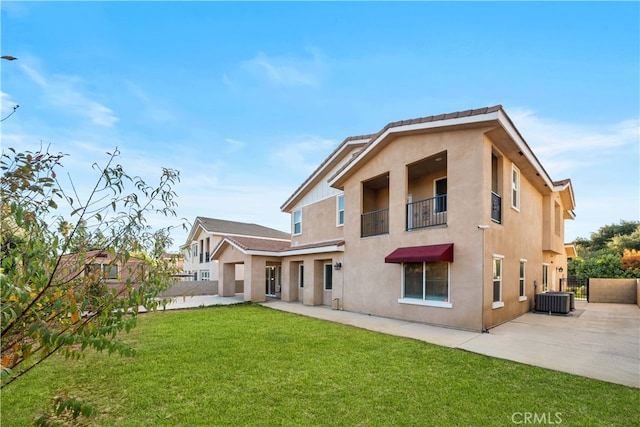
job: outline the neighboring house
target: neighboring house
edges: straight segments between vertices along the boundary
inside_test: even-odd
[[[553,181],[501,106],[479,109],[390,123],[376,134],[346,138],[282,206],[282,210],[292,216],[291,246],[224,237],[214,246],[199,245],[199,250],[210,247],[212,258],[220,262],[221,295],[232,295],[236,265],[245,265],[244,300],[263,301],[268,294],[310,305],[331,305],[335,308],[393,318],[473,330],[485,330],[531,310],[535,293],[557,289],[568,258],[564,243],[564,220],[574,218],[575,200],[570,180]]]
[[[213,250],[220,242],[225,237],[236,239],[256,239],[261,242],[268,241],[284,242],[284,245],[289,246],[290,242],[290,234],[281,231],[259,225],[197,216],[185,244],[181,247],[183,258],[183,276],[187,276],[191,279],[197,281],[218,281],[218,261],[211,258],[211,254]],[[243,266],[239,266],[235,271],[236,279],[241,282],[244,277]]]
[[[182,252],[178,253],[173,253],[165,252],[159,257],[159,261],[167,263],[174,272],[176,272],[173,277],[180,277],[184,269],[184,257]]]
[[[71,254],[63,256],[61,262],[59,269],[61,276],[66,280],[77,277],[85,277],[89,275],[97,275],[109,288],[120,290],[124,289],[127,281],[129,280],[135,285],[141,282],[146,277],[145,260],[131,256],[126,263],[122,263],[111,255],[109,251],[99,250],[91,250],[83,254],[81,259],[79,254]]]

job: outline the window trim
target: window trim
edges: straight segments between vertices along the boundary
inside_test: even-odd
[[[115,281],[119,280],[120,276],[120,270],[118,266],[118,264],[103,264],[103,272],[105,273],[106,279],[106,280],[111,281]],[[112,275],[113,270],[115,270],[115,275]]]
[[[519,212],[521,207],[521,173],[518,167],[514,164],[512,164],[511,180],[511,208]]]
[[[292,214],[292,235],[294,236],[301,235],[302,233],[302,209],[300,208],[301,209],[294,210]],[[299,230],[296,234],[296,224],[299,224]],[[296,220],[296,214],[299,214],[299,220],[297,223]]]
[[[542,275],[541,282],[543,292],[547,292],[549,289],[548,290],[549,282],[549,270],[550,264],[548,263],[543,263],[542,266]]]
[[[84,275],[87,276],[88,274],[97,273],[106,281],[118,281],[120,278],[120,269],[118,264],[112,263],[93,263],[89,264],[85,264]],[[112,276],[112,271],[115,270],[115,274],[116,275]]]
[[[304,288],[304,263],[300,262],[298,266],[298,287],[300,288]]]
[[[526,267],[527,259],[520,259],[519,264],[520,267],[519,272],[519,302],[527,301],[526,290]]]
[[[333,289],[333,264],[331,263],[326,263],[324,264],[323,273],[323,287],[324,291],[332,291]],[[331,287],[327,289],[327,276],[328,278],[327,272],[328,268],[331,272],[330,277],[331,275]]]
[[[453,305],[451,301],[451,284],[450,275],[451,273],[450,262],[446,262],[447,266],[447,301],[437,301],[422,299],[405,297],[405,263],[401,263],[401,296],[398,300],[399,304],[417,305],[422,306],[445,308],[453,308]],[[427,262],[422,261],[422,276],[423,296],[425,293],[425,276],[426,272],[425,265]]]
[[[345,218],[344,199],[344,193],[343,193],[336,196],[336,226],[339,227],[343,227],[344,225]],[[342,200],[342,209],[340,209],[340,200]],[[340,222],[340,213],[342,213],[342,222]]]
[[[438,196],[437,191],[437,183],[440,181],[446,181],[447,190],[444,194],[446,197],[448,193],[448,182],[446,175],[441,177],[433,179],[433,197],[435,198]],[[444,203],[444,210],[439,210],[440,207],[438,202],[442,199],[434,199],[435,203],[434,204],[434,213],[439,214],[447,214],[447,202],[445,196]]]
[[[492,260],[492,309],[504,307],[503,294],[503,284],[504,262],[504,255],[494,254],[493,253]],[[500,292],[498,301],[493,301],[496,281],[496,261],[499,261],[500,265],[500,275],[498,276],[498,280],[500,284]]]

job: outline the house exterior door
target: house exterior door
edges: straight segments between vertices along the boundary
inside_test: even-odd
[[[281,266],[267,266],[265,269],[265,295],[275,297],[280,294],[280,278]]]

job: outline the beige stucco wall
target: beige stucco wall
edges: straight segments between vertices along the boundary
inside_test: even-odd
[[[218,280],[214,281],[179,281],[174,284],[168,289],[159,296],[166,297],[191,296],[198,295],[214,295],[218,294]]]
[[[331,264],[332,266],[337,262],[344,263],[343,252],[326,252],[328,253],[309,254],[292,256],[283,258],[282,263],[282,291],[281,298],[285,301],[299,301],[306,305],[333,305],[333,299],[337,298],[340,299],[340,293],[336,291],[336,287],[343,282],[343,269],[339,270],[332,269],[333,286],[333,290],[324,290],[324,264]],[[299,265],[304,265],[304,286],[299,288]]]
[[[302,245],[321,241],[325,241],[343,238],[343,227],[337,225],[337,196],[333,196],[309,205],[302,207],[302,233],[298,235],[292,235],[292,246]]]
[[[499,186],[502,190],[502,224],[491,222],[491,153],[496,150],[481,129],[422,135],[402,136],[390,143],[346,180],[344,187],[346,219],[345,225],[344,284],[334,285],[334,294],[341,296],[341,303],[345,310],[369,313],[389,317],[479,330],[482,322],[482,274],[484,257],[484,314],[486,327],[496,325],[524,313],[532,307],[535,281],[541,284],[542,262],[554,263],[549,275],[562,260],[556,261],[559,255],[551,251],[543,252],[543,222],[544,216],[543,195],[521,174],[520,211],[511,208],[510,191],[511,161],[503,156]],[[383,258],[399,247],[428,245],[454,242],[454,262],[450,264],[450,288],[452,308],[429,307],[400,303],[402,268],[400,264],[386,264]],[[447,225],[418,230],[406,231],[406,197],[409,192],[420,194],[414,183],[408,189],[407,165],[446,150],[447,154],[447,169],[445,174],[425,175],[423,193],[427,198],[433,194],[432,178],[446,175],[448,183]],[[389,234],[360,238],[360,215],[362,211],[362,182],[389,173]],[[503,307],[492,308],[492,259],[494,254],[503,257]],[[521,259],[526,261],[526,300],[519,301],[519,268]],[[478,224],[486,224],[484,251],[482,231],[477,228]],[[554,241],[550,246],[555,249],[558,243]]]
[[[482,154],[481,134],[476,131],[464,131],[457,134],[437,134],[408,136],[399,138],[381,150],[376,157],[361,168],[345,183],[345,200],[346,210],[345,237],[344,286],[338,284],[335,291],[344,295],[342,303],[345,309],[396,318],[475,329],[480,329],[480,307],[481,289],[479,282],[481,275],[481,265],[482,235],[476,226],[482,223],[482,201],[474,195],[480,193],[483,183],[481,162],[476,161]],[[401,293],[402,268],[400,264],[386,264],[383,258],[399,247],[427,245],[441,243],[454,243],[454,260],[450,269],[451,297],[453,309],[429,307],[398,303]],[[448,225],[419,230],[406,231],[406,199],[408,192],[407,164],[447,150],[448,210]],[[362,182],[389,172],[389,234],[360,238],[360,223]],[[428,175],[423,179],[431,183],[422,192],[427,197],[432,196],[432,175]],[[411,192],[420,194],[416,188],[411,188]]]
[[[564,253],[564,223],[562,211],[563,207],[562,201],[558,193],[552,193],[543,197],[543,204],[542,209],[544,226],[543,231],[543,250],[552,251],[556,253]]]
[[[589,280],[589,303],[611,303],[634,304],[638,303],[638,279],[597,279],[593,278]]]
[[[181,281],[177,282],[159,296],[164,297],[180,297],[185,296],[208,295],[215,295],[219,294],[218,281]],[[243,292],[243,280],[235,280],[235,293],[239,293]]]

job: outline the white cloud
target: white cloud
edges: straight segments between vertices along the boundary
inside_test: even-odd
[[[4,92],[0,91],[0,113],[2,114],[2,118],[14,111],[14,107],[18,104],[13,100],[9,94]]]
[[[277,164],[279,168],[283,168],[307,175],[314,171],[326,157],[337,145],[336,141],[322,138],[318,136],[306,135],[294,138],[294,141],[284,144],[271,154],[271,161]]]
[[[607,125],[592,125],[563,122],[538,116],[534,111],[517,108],[510,110],[509,114],[518,129],[541,162],[554,179],[558,179],[558,175],[566,175],[580,169],[600,163],[604,157],[617,155],[622,147],[637,146],[640,136],[640,121],[636,119],[630,119]]]
[[[46,79],[41,74],[31,67],[27,65],[20,63],[20,67],[31,80],[42,88],[44,89],[48,87],[48,83]]]
[[[0,10],[4,13],[11,17],[16,17],[20,18],[25,16],[29,14],[29,9],[23,2],[13,1],[5,1],[0,3]]]
[[[71,76],[53,76],[47,77],[35,69],[25,64],[20,64],[21,68],[28,77],[35,83],[43,89],[42,95],[49,106],[84,117],[89,119],[91,123],[98,126],[107,128],[111,127],[116,123],[118,119],[113,111],[104,105],[94,100],[88,95],[84,93],[82,86],[82,80],[77,77]]]
[[[161,106],[161,102],[149,95],[141,86],[130,81],[127,81],[126,84],[131,94],[142,103],[141,112],[144,118],[155,123],[162,123],[164,124],[175,119],[176,113],[169,108]]]
[[[228,150],[229,152],[233,152],[238,151],[245,147],[246,144],[243,142],[235,139],[229,138],[225,138],[225,141],[228,145]]]
[[[323,59],[317,51],[309,49],[310,57],[270,56],[261,51],[256,56],[244,63],[244,67],[273,84],[277,86],[293,87],[300,86],[317,86],[320,82],[322,78],[326,67]],[[230,80],[225,75],[225,82]]]
[[[636,119],[623,120],[610,124],[572,123],[540,117],[534,111],[513,109],[509,113],[515,124],[552,179],[571,178],[576,200],[576,221],[566,221],[565,239],[570,242],[577,237],[588,237],[590,233],[607,224],[618,222],[622,219],[631,220],[638,217],[639,202],[638,164],[639,158],[640,122]]]

